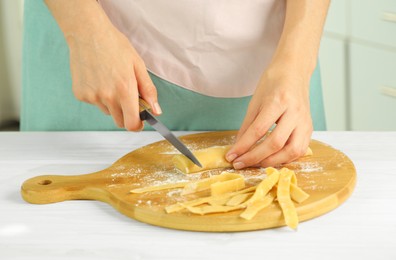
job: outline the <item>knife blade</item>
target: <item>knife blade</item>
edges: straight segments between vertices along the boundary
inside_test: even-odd
[[[139,98],[140,114],[140,120],[145,121],[149,124],[168,141],[178,150],[184,155],[192,161],[193,163],[202,168],[201,164],[191,151],[186,147],[184,143],[179,140],[165,125],[152,115],[149,111],[151,109],[149,105],[143,99]]]

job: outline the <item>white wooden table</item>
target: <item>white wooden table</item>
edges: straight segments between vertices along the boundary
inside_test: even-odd
[[[29,133],[0,133],[0,259],[192,259],[372,259],[396,259],[396,132],[315,132],[312,138],[325,142],[347,154],[355,164],[357,171],[357,183],[354,193],[346,202],[336,209],[320,217],[301,223],[296,233],[285,227],[251,232],[227,233],[204,233],[173,230],[145,224],[126,217],[105,203],[94,201],[73,201],[44,205],[34,205],[24,202],[20,195],[20,187],[24,180],[35,176],[49,173],[71,175],[91,172],[105,168],[128,152],[155,141],[162,140],[156,132],[131,133],[123,132],[69,132]]]

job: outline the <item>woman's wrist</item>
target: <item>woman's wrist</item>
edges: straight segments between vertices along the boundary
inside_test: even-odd
[[[289,78],[287,79],[293,78],[301,82],[306,82],[306,87],[309,88],[309,84],[311,77],[316,65],[316,59],[312,60],[313,61],[308,62],[307,58],[299,55],[293,55],[287,54],[285,55],[279,55],[274,57],[264,73],[266,77],[271,78]],[[287,75],[287,77],[284,76]]]

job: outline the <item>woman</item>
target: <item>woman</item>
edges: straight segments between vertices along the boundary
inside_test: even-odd
[[[227,160],[232,161],[236,169],[260,165],[264,167],[289,162],[301,156],[308,146],[313,129],[324,130],[325,126],[317,59],[320,40],[329,1],[291,0],[260,0],[244,2],[234,0],[158,1],[99,0],[44,0],[49,10],[39,1],[26,1],[24,56],[24,86],[22,120],[22,130],[108,130],[117,129],[110,120],[94,109],[95,106],[112,118],[117,126],[132,131],[138,131],[144,128],[138,113],[138,97],[142,96],[152,107],[155,115],[165,114],[160,118],[169,128],[180,130],[204,130],[239,129],[236,142],[227,155]],[[257,145],[258,141],[276,124],[271,134]],[[72,92],[78,100],[94,105],[87,105],[74,99]],[[57,22],[52,21],[48,10]]]

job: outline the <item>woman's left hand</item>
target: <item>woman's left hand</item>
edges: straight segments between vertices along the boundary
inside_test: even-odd
[[[226,155],[227,160],[233,163],[234,169],[239,169],[252,166],[261,166],[263,167],[274,166],[290,162],[305,154],[310,141],[313,128],[310,111],[309,92],[310,75],[304,75],[297,70],[296,67],[291,68],[283,64],[280,66],[271,66],[265,71],[260,80],[257,88],[250,102],[245,118],[239,131],[234,145]],[[277,125],[267,137],[263,138],[275,123]]]

